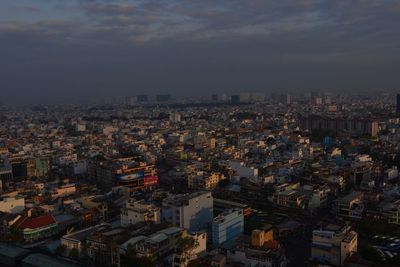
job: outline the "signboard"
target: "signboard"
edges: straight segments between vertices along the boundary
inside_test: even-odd
[[[144,172],[142,171],[140,172],[139,172],[128,174],[118,175],[116,176],[117,180],[122,181],[131,181],[139,178],[143,178],[144,176]]]
[[[158,181],[158,177],[156,176],[149,176],[144,178],[144,182],[145,186],[148,186],[157,185]]]

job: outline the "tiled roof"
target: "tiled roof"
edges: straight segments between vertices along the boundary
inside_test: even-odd
[[[53,224],[57,223],[56,222],[54,218],[51,214],[47,214],[49,215],[45,215],[33,218],[28,218],[22,222],[19,226],[20,229],[24,229],[28,228],[30,229],[34,229],[49,225]]]

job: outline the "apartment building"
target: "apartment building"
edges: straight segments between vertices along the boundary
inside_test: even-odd
[[[190,194],[172,195],[164,199],[162,203],[162,219],[177,226],[184,228],[189,229],[189,231],[197,231],[206,229],[213,219],[213,198],[210,192],[203,192],[197,192]]]
[[[311,259],[318,262],[335,266],[343,266],[345,259],[357,251],[358,235],[355,231],[351,230],[351,226],[346,226],[342,227],[335,225],[329,225],[324,229],[318,230],[314,230],[312,240]]]

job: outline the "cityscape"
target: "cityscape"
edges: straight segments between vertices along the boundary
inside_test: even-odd
[[[0,267],[209,267],[337,267],[400,266],[400,37],[400,6],[397,1],[245,0],[202,1],[198,0],[102,0],[38,1],[16,0],[2,2],[0,10],[0,198]]]

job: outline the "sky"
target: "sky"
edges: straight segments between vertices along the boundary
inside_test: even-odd
[[[288,91],[302,91],[367,90],[379,88],[400,89],[400,1],[380,0],[202,0],[0,0],[0,101],[8,103],[59,103],[142,94],[170,93],[179,96],[193,96],[221,93]]]

